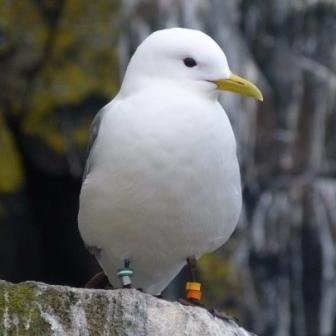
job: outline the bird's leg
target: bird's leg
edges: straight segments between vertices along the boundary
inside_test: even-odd
[[[85,285],[85,288],[94,289],[104,289],[108,287],[110,285],[107,277],[103,271],[102,271],[93,276]]]
[[[202,296],[201,288],[201,284],[199,281],[199,277],[197,269],[197,262],[195,257],[188,257],[187,260],[187,265],[189,270],[190,276],[191,281],[186,283],[186,298],[177,300],[182,304],[189,306],[197,306],[205,308],[203,304],[200,303]],[[213,316],[217,317],[226,321],[231,321],[234,319],[223,312],[218,311],[212,307],[211,309],[207,309]]]
[[[197,261],[195,257],[191,257],[187,258],[187,263],[189,270],[190,275],[190,279],[191,281],[186,283],[186,299],[198,304],[199,304],[200,301],[202,297],[201,286],[201,284],[199,280],[199,276],[197,268]]]
[[[103,271],[101,271],[95,275],[85,284],[85,288],[98,289],[102,289],[113,288],[113,287],[109,282],[108,278],[107,277]],[[96,257],[98,259],[102,251],[102,249],[96,246],[94,246],[86,245],[86,247],[90,253]]]
[[[123,289],[124,288],[132,288],[132,283],[131,278],[134,272],[132,271],[134,270],[129,267],[130,265],[130,261],[126,259],[124,262],[124,267],[118,270],[117,274],[120,279],[120,281]]]
[[[185,305],[193,305],[202,306],[200,302],[202,295],[201,288],[201,284],[198,279],[199,279],[198,273],[197,270],[197,262],[195,257],[188,257],[187,260],[187,264],[190,275],[190,281],[186,283],[186,294],[185,299],[179,299],[179,302]]]

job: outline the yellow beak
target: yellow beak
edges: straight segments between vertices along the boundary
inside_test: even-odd
[[[234,92],[239,94],[243,96],[246,96],[255,98],[261,101],[263,101],[263,96],[260,90],[253,84],[247,80],[237,75],[232,74],[229,79],[223,79],[212,81],[218,86],[216,87],[220,90]]]

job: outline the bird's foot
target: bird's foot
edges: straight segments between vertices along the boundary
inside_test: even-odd
[[[104,272],[100,272],[95,275],[85,284],[85,288],[92,289],[113,289],[113,286],[110,284],[108,279]]]
[[[198,280],[197,263],[195,256],[187,257],[187,264],[189,269],[191,281],[186,283],[185,291],[186,289],[185,297],[187,298],[182,298],[177,301],[183,305],[190,306],[195,306],[203,308],[207,310],[210,314],[227,322],[236,320],[223,312],[219,311],[214,308],[209,309],[200,302],[202,298],[201,284]]]
[[[237,320],[236,318],[229,315],[222,311],[218,311],[218,310],[212,307],[212,308],[206,310],[210,311],[208,312],[213,315],[213,316],[223,320],[227,322],[233,322],[231,321],[237,322]]]
[[[191,306],[205,308],[203,304],[202,304],[198,301],[194,300],[190,300],[182,298],[180,298],[179,297],[178,302],[181,304],[185,306]]]
[[[227,322],[234,321],[236,322],[236,319],[230,316],[224,312],[218,310],[214,308],[208,308],[203,305],[203,304],[196,300],[190,300],[182,298],[178,299],[178,302],[183,305],[188,306],[198,307],[206,309],[211,315],[218,318],[223,320]]]

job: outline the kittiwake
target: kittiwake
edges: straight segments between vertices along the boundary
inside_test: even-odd
[[[262,100],[262,95],[257,87],[245,79],[231,73],[225,54],[213,39],[201,31],[179,28],[171,28],[154,32],[139,45],[129,63],[119,93],[97,115],[92,123],[90,151],[86,165],[80,197],[80,207],[78,219],[80,232],[85,243],[94,254],[113,286],[119,283],[117,272],[127,259],[134,270],[133,286],[155,295],[160,294],[186,263],[188,257],[199,258],[202,254],[216,250],[226,242],[236,227],[242,204],[240,173],[236,150],[236,143],[229,119],[218,101],[219,91],[229,91]]]

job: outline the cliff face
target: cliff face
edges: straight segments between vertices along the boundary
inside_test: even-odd
[[[215,318],[204,309],[193,307],[186,307],[176,303],[168,302],[140,292],[136,290],[96,290],[78,289],[67,287],[46,285],[42,283],[28,282],[15,285],[4,281],[0,281],[0,335],[35,336],[39,335],[68,336],[118,335],[129,336],[187,335],[210,336],[246,336],[251,335],[232,321],[225,321]]]
[[[121,38],[123,60],[127,60],[134,48],[150,31],[169,26],[181,26],[200,29],[214,37],[226,53],[232,71],[258,83],[264,94],[264,103],[258,105],[254,102],[234,95],[223,95],[221,100],[230,118],[237,139],[244,191],[244,208],[240,223],[234,236],[222,250],[220,264],[208,258],[206,269],[224,268],[228,270],[225,276],[214,276],[214,272],[204,272],[213,303],[234,302],[243,320],[250,323],[251,329],[263,335],[336,335],[336,246],[335,242],[336,212],[336,152],[335,148],[336,110],[336,60],[335,56],[336,36],[336,2],[332,0],[246,0],[172,1],[169,7],[166,0],[148,1],[146,11],[142,11],[143,1],[133,1],[131,6],[123,6],[126,21],[130,22]],[[237,279],[223,286],[223,280],[233,273]]]
[[[14,281],[33,280],[82,286],[96,270],[95,264],[86,253],[76,230],[77,203],[89,126],[94,115],[116,92],[130,56],[136,47],[151,31],[170,26],[180,26],[201,29],[216,39],[226,53],[232,70],[257,83],[265,97],[263,105],[231,94],[223,95],[222,102],[232,122],[237,139],[244,189],[244,208],[240,223],[233,237],[217,255],[202,260],[205,296],[216,306],[232,308],[247,327],[261,335],[317,335],[330,336],[336,334],[336,131],[336,0],[199,0],[65,1],[28,1],[12,0],[0,7],[0,278]]]

